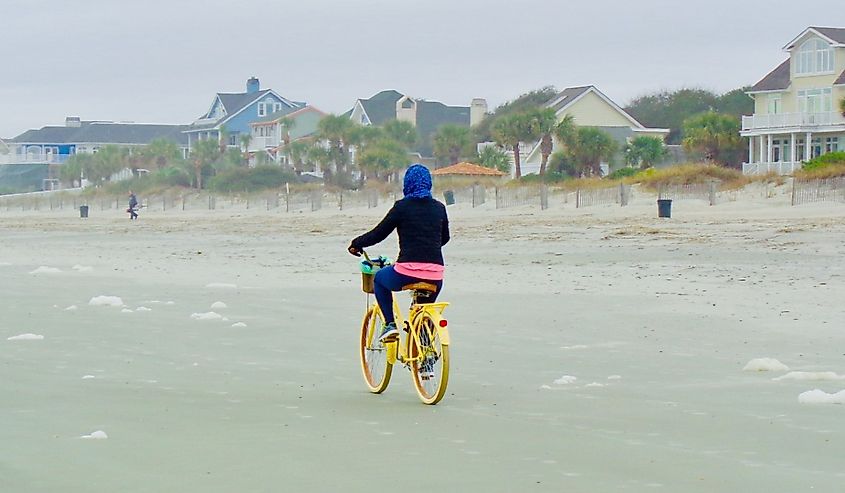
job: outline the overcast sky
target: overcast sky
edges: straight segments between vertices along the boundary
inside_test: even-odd
[[[348,110],[357,98],[366,98],[385,88],[454,105],[467,105],[473,97],[485,97],[492,108],[529,90],[552,84],[556,88],[593,84],[621,105],[640,95],[664,89],[699,87],[721,92],[756,82],[786,57],[781,47],[809,25],[845,27],[843,0],[822,0],[779,6],[773,1],[593,0],[579,2],[543,0],[307,0],[292,1],[220,0],[0,0],[0,137],[12,138],[28,129],[63,122],[68,115],[91,119],[153,123],[189,123],[207,110],[216,92],[242,92],[248,77],[257,75],[263,88],[272,88],[286,98],[308,102],[325,111],[338,113]]]

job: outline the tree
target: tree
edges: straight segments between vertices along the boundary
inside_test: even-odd
[[[469,128],[453,124],[444,124],[438,128],[436,133],[433,138],[433,148],[435,157],[441,162],[447,162],[449,165],[457,163],[463,155],[467,155],[471,149],[472,143],[471,132]]]
[[[547,86],[542,88],[530,91],[521,95],[515,99],[498,106],[492,113],[473,128],[477,142],[486,142],[494,140],[493,134],[492,130],[497,120],[506,116],[518,113],[523,113],[543,106],[556,96],[559,92],[552,86]]]
[[[609,161],[617,150],[617,144],[609,134],[597,128],[591,127],[579,127],[577,130],[568,147],[568,153],[578,167],[578,170],[582,173],[593,176],[601,176],[601,168],[600,166],[602,161]]]
[[[220,151],[219,142],[209,139],[197,141],[191,151],[191,160],[195,176],[195,184],[197,189],[202,189],[202,180],[203,168],[210,166],[220,157]]]
[[[626,145],[624,150],[625,160],[628,165],[645,169],[652,166],[666,156],[667,150],[661,138],[655,137],[641,136],[633,139]]]
[[[625,109],[632,116],[642,124],[649,127],[669,128],[670,132],[666,141],[671,144],[680,144],[683,121],[693,115],[712,110],[717,106],[718,96],[710,91],[699,89],[681,89],[676,91],[663,91],[659,93],[643,96],[631,101]]]
[[[411,160],[405,146],[401,142],[388,138],[384,138],[368,146],[361,154],[358,160],[358,164],[367,177],[376,178],[382,173],[395,171],[403,168],[409,165]]]
[[[499,145],[512,149],[514,162],[514,175],[516,179],[521,178],[520,147],[520,142],[532,140],[536,140],[537,136],[529,114],[523,113],[518,113],[503,117],[497,120],[492,129],[492,133],[495,140]]]
[[[550,157],[549,164],[549,170],[552,172],[557,173],[571,177],[576,177],[578,174],[577,168],[568,152],[564,150],[554,152]]]
[[[418,141],[418,134],[415,126],[409,122],[394,119],[387,122],[382,125],[382,131],[387,137],[401,144],[407,149],[412,148]]]
[[[348,117],[340,115],[327,115],[318,122],[318,138],[328,141],[328,154],[329,160],[323,171],[328,171],[327,177],[331,180],[332,172],[328,168],[333,165],[337,178],[343,180],[346,174],[346,168],[348,163],[349,157],[348,145],[356,130],[356,125]]]
[[[496,146],[488,145],[479,152],[476,160],[481,165],[490,168],[496,169],[505,173],[510,173],[511,165],[510,159],[506,153]]]
[[[178,163],[182,158],[182,152],[177,144],[171,140],[159,138],[153,140],[138,151],[142,159],[148,167],[156,169],[161,169],[175,163]]]
[[[719,96],[715,106],[715,110],[720,113],[730,115],[740,119],[744,115],[749,115],[754,113],[754,100],[746,93],[751,89],[748,85],[742,88],[734,89]]]
[[[252,135],[248,133],[240,136],[241,147],[243,154],[243,162],[245,167],[249,167],[249,147],[251,143],[252,139]]]
[[[558,124],[556,111],[552,108],[538,108],[528,112],[529,123],[532,127],[532,133],[539,136],[540,140],[541,163],[539,173],[540,176],[545,175],[548,159],[552,152],[554,143],[553,137]],[[568,115],[563,120],[567,119],[570,125],[573,121],[572,117]]]
[[[683,126],[683,147],[688,151],[700,155],[707,161],[714,161],[725,165],[734,164],[742,150],[742,140],[739,134],[740,129],[738,120],[734,117],[710,111],[687,119]]]
[[[291,143],[287,150],[293,169],[296,174],[300,174],[304,171],[313,171],[310,169],[306,169],[305,163],[308,162],[307,154],[311,146],[310,142],[302,140],[298,140]]]

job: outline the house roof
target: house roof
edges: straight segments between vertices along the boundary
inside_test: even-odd
[[[562,91],[545,105],[558,111],[570,104],[583,94],[590,90],[591,86],[583,86],[579,87],[566,88]]]
[[[457,175],[468,176],[504,176],[505,174],[495,169],[489,168],[472,163],[466,162],[462,162],[442,168],[437,169],[432,172],[432,175],[437,176]]]
[[[420,143],[416,146],[415,150],[421,154],[427,156],[433,156],[433,149],[432,136],[436,133],[438,128],[447,124],[452,124],[466,127],[470,127],[470,108],[465,106],[449,106],[437,101],[416,100],[417,106],[417,116],[416,126],[420,139]]]
[[[368,99],[359,99],[372,125],[380,125],[389,120],[396,118],[396,102],[405,96],[394,90],[385,90],[380,92]]]
[[[305,106],[306,102],[291,101],[279,95],[271,89],[266,89],[254,92],[234,93],[217,93],[215,101],[219,100],[225,110],[226,114],[216,119],[204,119],[207,114],[202,117],[196,122],[190,125],[186,130],[191,131],[199,131],[209,129],[216,128],[243,110],[251,104],[269,94],[276,96],[285,104],[294,109]]]
[[[181,125],[118,123],[94,121],[81,122],[80,127],[54,126],[48,126],[27,131],[12,140],[16,143],[39,144],[66,144],[87,143],[110,144],[146,144],[157,139],[166,139],[183,146],[187,146],[187,137],[181,133],[189,126]]]
[[[794,47],[797,42],[809,32],[811,32],[821,36],[833,43],[839,45],[845,45],[845,28],[818,27],[812,26],[807,28],[789,42],[784,48],[784,50],[788,50]]]
[[[790,59],[787,59],[768,74],[751,88],[748,92],[757,92],[783,90],[788,88],[790,84]]]
[[[843,71],[843,73],[834,81],[833,85],[845,85],[845,71]]]

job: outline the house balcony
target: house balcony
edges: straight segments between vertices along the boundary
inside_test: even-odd
[[[781,161],[777,162],[767,162],[743,163],[742,168],[743,175],[762,175],[770,173],[774,173],[780,175],[791,175],[797,170],[801,169],[804,163],[800,161]]]
[[[832,127],[841,126],[845,130],[845,119],[840,112],[829,112],[803,113],[791,113],[757,114],[742,117],[742,131],[745,132],[779,130],[790,131],[817,131],[824,127]]]
[[[280,144],[279,140],[275,137],[253,137],[249,145],[249,151],[262,150],[278,147]]]
[[[30,153],[24,154],[10,153],[8,154],[0,154],[0,164],[61,164],[67,161],[70,156],[62,154],[41,153],[35,154]]]

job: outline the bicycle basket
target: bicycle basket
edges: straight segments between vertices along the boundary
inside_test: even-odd
[[[362,277],[362,289],[364,293],[374,294],[374,277],[378,270],[385,266],[389,265],[389,260],[385,257],[379,257],[376,262],[366,261],[367,260],[361,261],[360,265]]]

